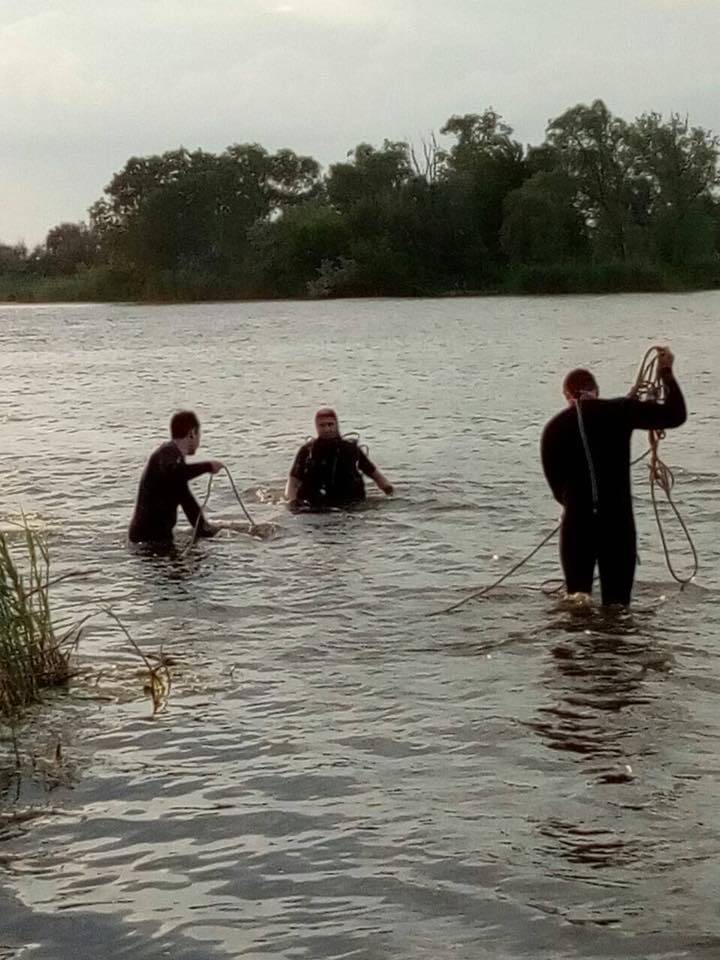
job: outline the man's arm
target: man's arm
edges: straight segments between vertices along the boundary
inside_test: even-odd
[[[216,528],[208,523],[188,485],[188,479],[207,473],[217,474],[224,465],[219,461],[212,460],[199,462],[189,465],[183,461],[181,465],[181,474],[179,494],[179,503],[188,521],[199,537],[211,537],[217,532]]]
[[[379,469],[375,468],[374,472],[369,475],[370,479],[388,496],[394,493],[394,487],[384,476]]]
[[[289,502],[295,502],[300,488],[300,481],[294,476],[291,473],[288,477],[285,488],[284,495],[285,499]]]
[[[216,528],[208,524],[197,501],[187,486],[180,496],[180,505],[189,523],[193,529],[197,531],[197,537],[208,537],[212,536],[217,532]]]
[[[391,495],[394,491],[394,487],[381,472],[369,459],[367,455],[360,449],[358,455],[357,465],[361,472],[367,476],[387,495]]]
[[[562,464],[562,457],[558,449],[557,438],[557,428],[552,420],[544,429],[541,440],[541,459],[544,474],[555,498],[564,507],[564,488]]]
[[[191,464],[182,461],[181,466],[181,474],[184,480],[187,482],[205,473],[217,474],[223,467],[223,463],[214,459],[209,461],[202,461]]]
[[[660,347],[657,354],[658,372],[666,387],[667,393],[664,402],[642,401],[631,399],[627,401],[629,414],[632,427],[637,429],[658,430],[678,427],[687,420],[687,412],[684,397],[673,373],[674,356],[668,347]]]
[[[307,445],[303,445],[296,454],[286,483],[284,495],[289,504],[296,504],[303,474],[309,451]]]

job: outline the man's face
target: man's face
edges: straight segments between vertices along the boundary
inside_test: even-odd
[[[316,430],[318,439],[330,439],[337,438],[339,434],[338,422],[333,416],[322,416],[316,420]]]
[[[189,455],[193,455],[197,450],[200,444],[200,428],[198,428],[191,430],[187,437],[188,441],[188,451]]]

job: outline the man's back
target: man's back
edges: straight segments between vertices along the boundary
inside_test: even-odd
[[[172,539],[172,532],[177,519],[177,509],[182,494],[183,480],[181,472],[184,459],[176,444],[172,440],[164,443],[154,451],[147,462],[140,479],[135,510],[129,527],[129,537],[132,542],[149,541],[163,541]]]
[[[596,398],[581,399],[554,417],[547,425],[543,433],[541,445],[542,461],[546,477],[556,499],[567,509],[591,510],[596,497],[598,510],[609,509],[614,510],[630,508],[631,503],[630,472],[631,436],[634,429],[663,429],[678,426],[686,420],[685,400],[671,373],[666,379],[667,396],[665,402],[640,401],[629,397],[605,400]]]
[[[598,501],[612,500],[616,507],[630,502],[630,443],[633,426],[625,408],[626,401],[622,399],[603,400],[594,398],[585,400],[562,411],[547,424],[542,437],[542,461],[546,476],[556,498],[567,509],[592,509],[594,496],[592,474],[594,474]],[[587,450],[583,441],[583,430],[587,443]]]

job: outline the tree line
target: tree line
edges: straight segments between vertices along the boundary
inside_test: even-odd
[[[602,101],[574,106],[548,123],[543,144],[524,147],[495,110],[451,117],[440,130],[448,146],[433,136],[419,146],[386,139],[380,148],[363,143],[324,173],[316,160],[288,149],[270,153],[258,144],[234,144],[219,154],[181,149],[129,160],[90,209],[88,222],[61,224],[50,230],[44,243],[34,249],[0,244],[0,277],[28,286],[71,280],[76,290],[100,299],[131,297],[167,299],[445,294],[500,290],[537,292],[591,289],[646,289],[720,285],[719,138],[676,114],[645,113],[630,123],[612,114]]]

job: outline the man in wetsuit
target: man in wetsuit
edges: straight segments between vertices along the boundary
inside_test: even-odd
[[[686,419],[685,400],[673,374],[673,355],[667,347],[657,347],[658,372],[664,383],[666,394],[664,402],[643,401],[630,397],[605,400],[598,398],[598,387],[593,375],[587,370],[575,369],[564,378],[563,390],[568,406],[547,424],[542,435],[541,452],[544,473],[555,498],[563,507],[560,537],[560,555],[568,593],[591,593],[595,564],[599,567],[602,603],[627,605],[630,601],[636,564],[636,536],[632,504],[630,474],[631,434],[634,429],[659,430],[680,426]]]
[[[172,417],[170,425],[171,440],[158,447],[150,457],[141,476],[135,509],[129,528],[128,536],[132,543],[144,542],[169,543],[173,541],[173,529],[177,521],[177,507],[181,507],[193,529],[197,528],[197,536],[211,536],[217,531],[207,523],[196,500],[187,485],[190,480],[205,473],[217,473],[222,467],[222,462],[213,460],[195,463],[190,465],[185,462],[185,456],[195,454],[200,442],[200,422],[192,411],[180,411]]]
[[[393,487],[354,441],[341,438],[336,412],[329,408],[322,408],[315,414],[316,439],[308,441],[299,450],[292,465],[284,494],[292,509],[305,507],[314,510],[343,506],[366,498],[362,474],[368,475],[387,496],[393,493]]]

